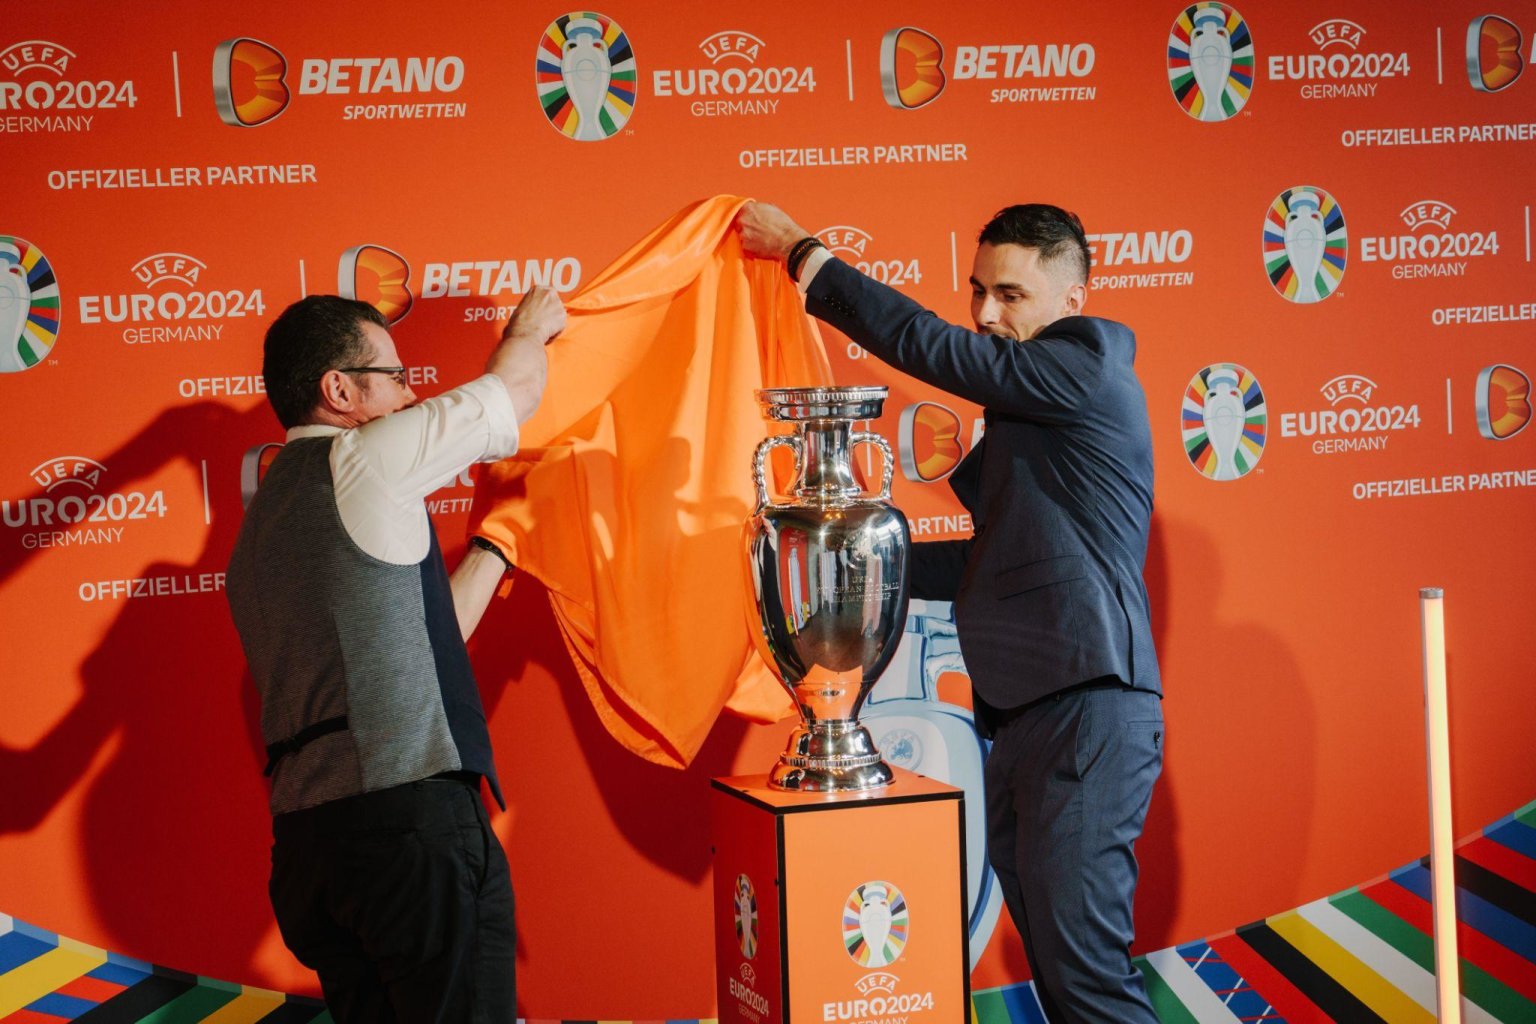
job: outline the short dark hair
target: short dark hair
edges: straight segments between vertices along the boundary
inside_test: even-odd
[[[981,230],[978,242],[992,245],[1013,244],[1038,250],[1041,265],[1047,268],[1061,261],[1078,282],[1086,285],[1089,277],[1090,253],[1082,223],[1076,214],[1052,205],[1031,203],[1010,206],[998,212]]]
[[[282,426],[288,428],[304,423],[317,404],[319,379],[330,369],[367,364],[374,356],[361,328],[365,321],[387,328],[385,316],[368,303],[332,295],[311,295],[290,305],[271,323],[264,338],[263,373],[268,399]]]

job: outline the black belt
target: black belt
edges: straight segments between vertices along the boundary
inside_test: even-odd
[[[270,777],[279,761],[287,755],[296,753],[307,744],[325,735],[346,730],[348,726],[348,716],[338,716],[317,722],[303,729],[291,737],[266,746],[268,761],[263,772],[264,776]]]

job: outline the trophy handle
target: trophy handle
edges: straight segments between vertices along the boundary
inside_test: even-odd
[[[895,463],[892,448],[883,436],[875,432],[861,431],[853,434],[850,440],[850,448],[861,443],[873,444],[883,452],[883,476],[879,493],[872,496],[882,500],[890,500]]]
[[[769,453],[773,448],[787,446],[793,450],[797,474],[802,473],[803,453],[800,437],[796,435],[780,435],[767,438],[757,445],[753,462],[753,478],[757,495],[757,512],[769,505],[767,478],[767,461]]]

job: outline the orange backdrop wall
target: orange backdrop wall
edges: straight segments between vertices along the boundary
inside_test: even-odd
[[[1235,58],[1220,80],[1190,70],[1196,10],[1179,4],[876,3],[731,5],[623,0],[596,11],[615,69],[604,113],[574,126],[540,61],[575,10],[540,3],[327,4],[7,5],[0,32],[0,409],[0,911],[102,946],[212,976],[314,992],[280,943],[265,900],[268,824],[250,684],[220,590],[241,509],[242,457],[282,435],[259,390],[261,331],[278,310],[304,293],[349,289],[405,314],[393,329],[419,393],[432,394],[477,373],[498,326],[532,280],[573,291],[643,232],[696,198],[727,192],[777,201],[838,253],[964,324],[974,232],[1001,205],[1041,199],[1078,211],[1092,236],[1096,265],[1087,310],[1135,328],[1157,452],[1157,507],[1147,574],[1167,688],[1168,760],[1140,852],[1139,948],[1156,950],[1371,878],[1428,849],[1416,588],[1446,588],[1457,830],[1471,830],[1535,796],[1532,609],[1536,609],[1536,430],[1525,429],[1536,357],[1536,275],[1531,236],[1536,129],[1535,4],[1213,4]],[[582,693],[537,585],[521,582],[471,643],[511,808],[496,818],[518,886],[521,1009],[535,1017],[706,1016],[713,1012],[707,778],[765,770],[787,731],[724,718],[687,772],[642,763],[608,738]],[[880,429],[905,455],[895,494],[921,540],[966,532],[942,474],[973,441],[979,412],[867,359],[825,331],[838,380],[893,389]],[[1245,442],[1220,459],[1204,430],[1203,391],[1225,369],[1247,396]],[[976,989],[1027,977],[1019,941],[1000,925],[974,970]],[[471,487],[464,480],[431,497],[449,559],[460,549]]]

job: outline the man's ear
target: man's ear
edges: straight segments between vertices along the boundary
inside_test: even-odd
[[[349,375],[333,369],[326,372],[319,381],[318,398],[319,407],[337,413],[351,412],[356,400],[356,384]]]
[[[1075,283],[1070,285],[1064,297],[1062,316],[1073,316],[1081,314],[1086,301],[1086,285],[1082,283]]]

